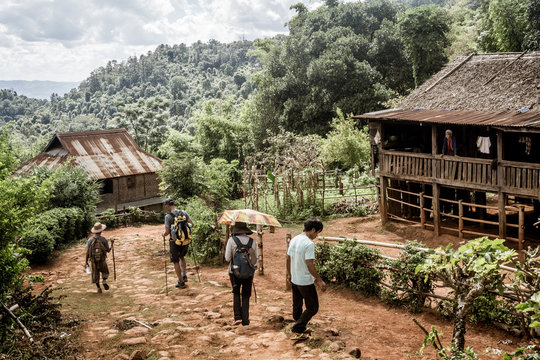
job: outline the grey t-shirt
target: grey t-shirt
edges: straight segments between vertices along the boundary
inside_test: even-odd
[[[170,229],[174,222],[174,218],[179,215],[182,215],[186,217],[186,220],[190,220],[191,219],[187,212],[186,212],[183,210],[176,209],[169,213],[165,216],[165,227],[166,229]]]

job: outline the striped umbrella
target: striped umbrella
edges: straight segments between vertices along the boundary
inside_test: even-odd
[[[248,224],[265,225],[277,227],[281,227],[281,225],[275,217],[271,215],[263,213],[250,209],[244,209],[240,210],[225,210],[218,221],[221,224],[233,225],[237,222],[244,222]]]

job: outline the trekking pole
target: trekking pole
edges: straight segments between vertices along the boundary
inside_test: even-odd
[[[163,240],[164,258],[164,267],[165,273],[166,291],[166,296],[168,296],[168,288],[167,271],[167,259],[166,254],[167,256],[166,249],[165,241],[166,241],[165,235],[163,235]]]
[[[254,282],[252,283],[255,297],[255,302],[257,305],[257,294],[255,284]]]
[[[116,274],[115,257],[114,247],[114,243],[113,241],[111,246],[112,250],[113,264],[113,278],[115,282],[116,280]]]
[[[199,271],[199,267],[196,255],[196,250],[194,249],[195,243],[193,240],[192,244],[193,244],[191,248],[191,252],[196,269],[198,277],[199,282],[201,282],[200,274]]]

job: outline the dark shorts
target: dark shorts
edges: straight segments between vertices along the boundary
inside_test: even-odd
[[[184,258],[187,253],[188,247],[190,245],[176,245],[174,241],[170,241],[169,243],[170,247],[170,261],[174,263],[179,262],[180,258]]]

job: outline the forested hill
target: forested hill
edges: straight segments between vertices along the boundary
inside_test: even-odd
[[[75,89],[62,97],[53,93],[49,101],[39,100],[21,96],[9,90],[0,90],[0,128],[11,120],[16,132],[33,139],[59,131],[78,131],[91,129],[106,128],[114,116],[119,106],[135,103],[140,99],[157,98],[170,104],[167,125],[176,129],[184,128],[189,119],[194,105],[201,100],[215,98],[228,98],[235,102],[248,97],[254,88],[251,79],[251,74],[261,69],[257,57],[247,54],[253,46],[250,40],[225,44],[212,40],[207,43],[198,42],[188,46],[184,44],[174,45],[160,45],[153,51],[139,57],[132,57],[122,62],[114,60],[97,69]]]

